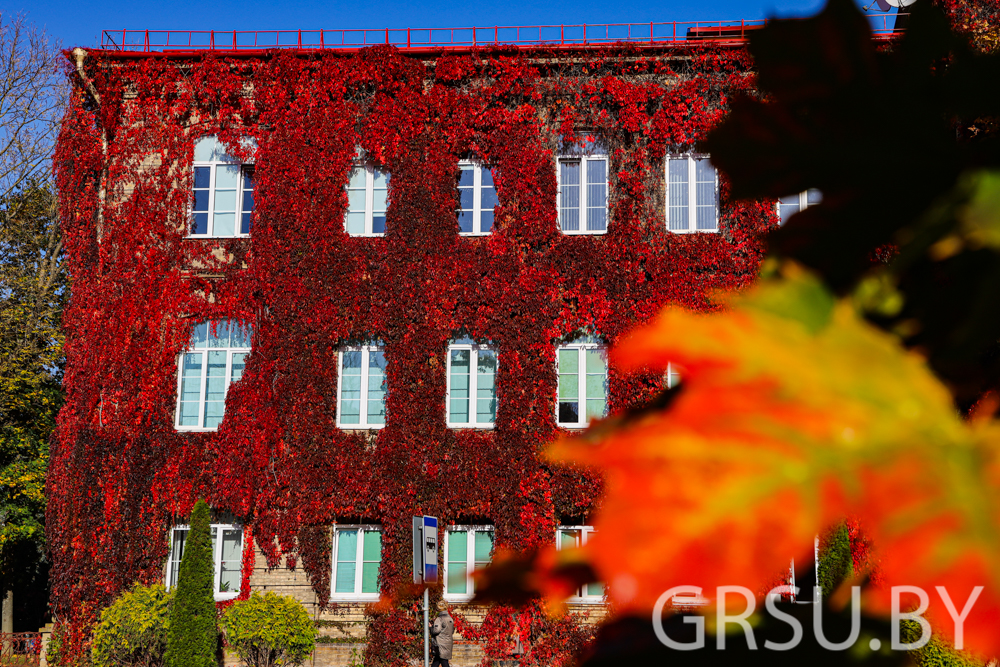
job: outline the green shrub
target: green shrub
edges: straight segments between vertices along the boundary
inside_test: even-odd
[[[215,667],[218,662],[217,656],[219,641],[217,615],[214,599],[214,571],[209,509],[204,500],[199,500],[192,511],[190,527],[181,561],[173,603],[170,611],[167,635],[167,646],[164,663],[168,667]]]
[[[932,635],[931,639],[924,647],[910,652],[913,662],[920,667],[982,667],[983,663],[979,662],[971,656],[957,651],[936,635]],[[900,628],[900,640],[904,643],[913,643],[921,637],[921,627],[916,621],[902,620]]]
[[[102,612],[101,618],[94,631],[92,645],[92,664],[96,667],[159,667],[163,664],[166,642],[169,611],[173,594],[160,585],[146,587],[136,584]]]
[[[294,598],[269,593],[262,595],[254,593],[249,599],[235,602],[223,615],[223,624],[229,646],[234,649],[247,667],[264,667],[301,665],[314,650],[316,630],[304,607]]]

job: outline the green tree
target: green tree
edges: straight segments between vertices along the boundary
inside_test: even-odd
[[[214,586],[212,546],[209,509],[205,500],[199,500],[195,505],[191,515],[190,526],[181,561],[173,605],[171,609],[167,637],[167,647],[164,663],[167,667],[214,667],[217,663],[218,633],[217,614],[213,596]]]
[[[29,181],[7,198],[0,198],[0,591],[21,591],[15,599],[44,601],[45,573],[44,486],[49,451],[48,443],[62,399],[63,336],[60,319],[67,294],[61,235],[56,215],[54,195],[45,182]],[[26,620],[33,624],[40,623],[44,607],[40,604]]]

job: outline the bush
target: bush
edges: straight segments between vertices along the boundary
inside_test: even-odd
[[[166,645],[169,610],[173,595],[160,584],[147,587],[136,584],[102,612],[100,621],[95,628],[92,643],[92,664],[96,667],[159,667],[163,664]],[[50,644],[49,658],[52,658],[52,644]]]
[[[853,560],[849,532],[846,523],[841,523],[830,530],[822,537],[820,549],[818,580],[821,591],[824,598],[830,596],[841,583],[853,576]]]
[[[314,649],[316,630],[304,607],[294,598],[269,593],[262,595],[254,593],[249,599],[235,602],[224,614],[223,622],[229,646],[233,648],[247,667],[272,667],[278,665],[301,665]]]
[[[170,612],[167,634],[167,646],[164,663],[168,667],[213,667],[217,666],[218,634],[217,613],[214,600],[214,571],[209,509],[204,500],[198,500],[192,512],[189,531],[180,565],[174,600]]]

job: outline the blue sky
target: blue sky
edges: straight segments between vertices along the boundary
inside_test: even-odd
[[[450,0],[383,0],[374,4],[341,0],[286,2],[270,2],[262,0],[130,0],[7,0],[5,10],[26,12],[30,20],[61,41],[63,46],[97,46],[103,29],[262,30],[360,28],[445,27],[597,23],[691,21],[701,20],[756,19],[771,16],[802,16],[814,13],[822,7],[824,0],[718,0],[714,2],[695,2],[676,0],[637,2],[578,0],[572,3],[537,0],[512,0],[491,4]]]

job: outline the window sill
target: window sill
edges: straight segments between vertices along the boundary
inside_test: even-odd
[[[495,424],[481,425],[475,425],[459,423],[446,423],[447,428],[454,430],[495,430]]]
[[[219,427],[204,427],[182,426],[175,426],[175,431],[182,433],[217,432]]]
[[[457,603],[466,603],[470,602],[473,598],[475,594],[455,594],[443,593],[442,597],[445,601]]]
[[[331,593],[329,600],[336,603],[366,603],[377,602],[381,599],[379,594],[361,594],[357,595],[337,594]]]
[[[573,597],[567,598],[566,602],[570,604],[601,605],[607,605],[604,595],[600,597]]]
[[[459,237],[487,237],[492,235],[492,232],[458,232]]]
[[[720,230],[718,228],[714,229],[704,230],[672,230],[668,228],[667,231],[672,234],[684,235],[685,234],[718,234]]]
[[[353,234],[348,232],[347,235],[353,238],[382,238],[387,235],[384,233],[357,234]]]
[[[228,601],[236,598],[239,596],[239,592],[233,592],[229,593],[215,593],[213,597],[216,602]]]
[[[213,240],[236,239],[249,239],[251,234],[240,234],[238,235],[221,236],[209,235],[188,235],[184,238],[187,240]]]
[[[345,424],[339,424],[338,422],[337,426],[340,430],[351,431],[382,430],[385,426],[384,424],[378,425],[367,425]]]
[[[600,236],[605,235],[609,232],[607,230],[595,231],[578,231],[572,230],[568,231],[560,229],[560,233],[565,236]]]

